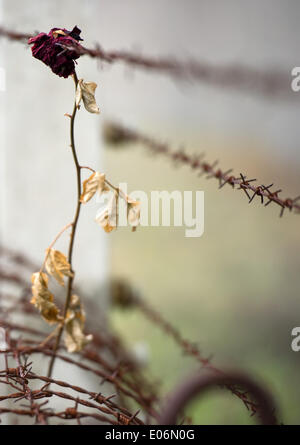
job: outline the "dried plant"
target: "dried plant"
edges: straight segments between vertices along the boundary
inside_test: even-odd
[[[56,335],[54,353],[49,364],[48,377],[51,377],[57,352],[63,332],[65,331],[65,346],[69,352],[80,352],[92,339],[92,335],[84,335],[84,328],[85,316],[82,304],[79,296],[73,294],[73,284],[75,273],[72,267],[72,262],[76,231],[82,205],[88,203],[96,193],[100,195],[113,190],[112,196],[106,208],[95,220],[108,233],[117,228],[117,204],[119,197],[123,198],[128,205],[128,218],[134,231],[139,222],[139,203],[134,201],[107,180],[105,174],[94,171],[91,167],[82,166],[79,162],[75,145],[74,128],[76,115],[82,103],[89,113],[99,114],[100,110],[96,103],[95,94],[97,84],[93,82],[86,82],[82,79],[78,79],[75,67],[75,62],[81,55],[77,52],[81,47],[81,30],[75,26],[72,31],[58,28],[51,29],[49,33],[41,33],[28,39],[28,43],[32,46],[32,55],[51,68],[52,72],[61,77],[67,78],[71,76],[75,84],[75,97],[72,115],[66,114],[70,121],[70,144],[77,177],[77,199],[73,221],[64,227],[46,250],[45,258],[40,270],[32,274],[32,298],[31,302],[39,311],[46,322],[57,326],[47,340]],[[67,285],[66,296],[63,313],[61,314],[49,289],[49,277],[53,277],[63,288],[65,284],[64,279],[67,278]],[[53,249],[56,241],[70,228],[70,242],[67,256],[61,252]],[[82,185],[81,173],[83,168],[94,172]],[[133,213],[133,205],[138,209]]]

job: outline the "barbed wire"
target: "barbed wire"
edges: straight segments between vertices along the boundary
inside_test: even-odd
[[[30,307],[29,300],[30,289],[25,277],[28,273],[25,266],[29,266],[31,262],[23,255],[19,255],[10,249],[0,247],[0,258],[4,272],[1,277],[0,314],[0,327],[6,332],[5,339],[6,347],[0,351],[0,358],[4,356],[5,369],[0,369],[0,389],[4,386],[14,389],[13,393],[9,391],[0,391],[0,415],[7,413],[12,415],[32,417],[39,423],[47,423],[50,418],[79,421],[84,419],[113,424],[127,425],[144,423],[136,411],[132,411],[132,406],[138,406],[142,416],[152,422],[158,420],[158,413],[155,408],[158,402],[157,386],[145,377],[140,366],[133,355],[124,348],[121,338],[117,338],[108,331],[102,328],[96,330],[92,344],[75,357],[59,349],[57,356],[59,360],[75,369],[80,369],[99,378],[99,384],[107,383],[104,392],[109,392],[108,388],[113,388],[113,392],[106,394],[91,392],[80,386],[56,379],[49,380],[46,376],[35,374],[31,368],[34,364],[28,363],[28,359],[37,356],[53,356],[53,341],[43,343],[48,334],[41,329],[37,312]],[[44,409],[44,402],[49,400],[58,399],[74,402],[76,409],[67,406],[63,412],[55,410],[56,405],[54,400],[49,409]],[[81,394],[81,398],[65,392],[48,389],[50,384],[59,386],[69,391],[74,391]],[[1,406],[3,402],[13,400],[21,406],[16,407]],[[9,288],[13,282],[14,298],[6,294],[6,282]],[[32,389],[30,381],[40,382],[41,386],[40,390]],[[25,411],[20,404],[24,400],[30,402]],[[78,406],[83,406],[91,411],[87,413],[79,411]],[[94,328],[91,323],[88,331],[93,333]],[[19,322],[21,313],[24,325]],[[42,400],[42,405],[37,404],[37,400]],[[41,359],[36,361],[41,364]]]
[[[180,348],[184,354],[192,357],[201,364],[201,367],[210,371],[214,374],[220,376],[226,376],[226,373],[211,364],[212,357],[204,357],[199,348],[198,345],[183,337],[179,330],[168,321],[156,310],[137,294],[132,287],[122,280],[118,280],[113,282],[111,287],[112,303],[122,308],[128,308],[132,307],[140,311],[149,321],[153,323],[166,334],[171,337]],[[239,389],[237,386],[230,384],[225,384],[224,387],[241,400],[245,406],[251,413],[253,416],[258,410],[258,406],[248,393]]]
[[[269,392],[246,375],[234,371],[226,373],[228,375],[211,375],[201,376],[198,374],[193,375],[177,386],[175,391],[170,394],[164,408],[158,424],[165,425],[175,424],[178,414],[181,413],[189,402],[213,387],[220,386],[229,386],[238,385],[250,392],[257,402],[259,417],[262,424],[269,425],[277,425],[277,420],[275,414],[275,405]]]
[[[106,51],[97,43],[94,48],[88,48],[82,45],[63,47],[65,49],[76,53],[81,56],[85,55],[110,65],[117,63],[121,63],[133,68],[139,68],[152,73],[159,73],[167,75],[176,80],[183,80],[197,82],[219,87],[255,92],[259,97],[263,96],[271,98],[279,97],[292,98],[290,83],[291,85],[290,70],[287,72],[273,69],[267,70],[261,70],[237,64],[219,65],[215,65],[205,61],[190,60],[180,61],[173,57],[155,57],[145,56],[134,52],[121,50]],[[0,27],[0,35],[1,36],[13,41],[24,42],[38,33],[20,33],[13,30]]]
[[[19,391],[12,394],[1,395],[0,402],[13,399],[17,402],[24,400],[30,401],[30,410],[27,415],[35,416],[37,406],[31,402],[40,399],[46,399],[54,397],[75,402],[80,405],[96,410],[99,413],[84,413],[84,417],[89,417],[109,423],[127,425],[132,423],[140,425],[144,423],[141,419],[137,417],[137,413],[132,413],[127,409],[121,406],[116,402],[111,399],[118,399],[117,392],[104,397],[100,392],[96,393],[87,390],[79,386],[63,381],[54,379],[50,379],[45,376],[36,374],[31,371],[32,362],[27,363],[27,358],[38,352],[47,354],[48,351],[44,351],[36,343],[36,347],[25,347],[20,344],[20,337],[17,341],[8,339],[7,338],[8,346],[5,350],[0,351],[0,355],[5,355],[7,358],[12,357],[19,362],[14,368],[7,364],[6,369],[0,371],[0,386],[7,385]],[[149,405],[145,403],[144,398],[139,398],[138,393],[131,392],[126,389],[124,379],[120,376],[115,375],[105,379],[117,389],[123,391],[126,396],[134,399],[144,412],[153,417]],[[48,385],[53,384],[74,391],[83,395],[88,396],[88,399],[82,399],[61,391],[50,391]],[[77,411],[75,408],[75,415],[71,414],[71,410],[68,406],[65,410],[59,413],[61,418],[68,419],[77,419]],[[58,355],[58,358],[62,359],[77,368],[89,370],[93,369],[88,366],[79,366],[79,363],[66,357]],[[40,389],[34,390],[30,387],[29,383],[32,379],[43,385]],[[10,412],[16,414],[22,414],[16,410],[10,411],[0,409],[0,413]],[[42,414],[47,417],[53,410],[49,412],[43,412]],[[0,320],[0,326],[5,326],[2,320]],[[114,420],[102,415],[111,416]],[[97,375],[97,369],[92,371]],[[22,361],[22,356],[25,360],[24,364]],[[154,418],[158,418],[156,414]]]
[[[90,326],[88,330],[94,335],[93,343],[75,358],[62,351],[62,346],[57,352],[57,359],[71,366],[101,378],[100,385],[106,382],[115,391],[107,395],[90,391],[80,386],[34,373],[30,360],[34,355],[49,356],[54,355],[52,342],[43,343],[48,334],[34,325],[21,324],[12,318],[17,314],[33,317],[38,316],[28,301],[29,286],[25,287],[28,296],[24,299],[24,264],[30,264],[26,256],[18,255],[13,250],[0,248],[0,258],[3,263],[3,256],[8,258],[8,262],[15,265],[13,281],[15,286],[20,289],[20,301],[16,306],[17,296],[11,302],[9,298],[4,298],[5,294],[0,294],[0,325],[6,332],[5,340],[6,346],[0,353],[5,359],[5,369],[0,370],[0,388],[5,385],[15,391],[0,394],[0,403],[12,401],[19,403],[19,407],[0,407],[0,414],[9,414],[34,418],[36,423],[48,423],[50,418],[80,422],[81,418],[112,424],[126,425],[158,422],[163,413],[163,409],[157,385],[144,376],[139,365],[122,345],[121,339],[99,329],[95,331]],[[217,376],[226,377],[226,373],[213,366],[210,359],[204,358],[197,346],[182,336],[178,330],[154,309],[143,301],[137,294],[131,293],[130,299],[118,286],[119,292],[111,289],[112,301],[122,306],[136,306],[152,322],[173,338],[186,354],[195,358],[203,368],[207,369]],[[248,392],[233,384],[229,384],[224,386],[242,401],[252,415],[259,411],[259,406]],[[64,410],[58,411],[47,402],[54,399],[74,402],[74,407],[67,406]],[[50,384],[75,392],[75,396],[63,391],[50,389]],[[8,273],[2,277],[1,281],[10,283],[12,275]],[[39,382],[41,388],[33,390],[30,385],[31,381]],[[17,311],[6,312],[8,301]],[[93,411],[87,412],[79,411],[78,405]],[[29,402],[25,409],[20,403],[25,400]],[[15,281],[18,271],[20,267],[20,279]],[[132,401],[139,410],[132,410]],[[106,350],[105,356],[100,352]],[[16,337],[11,336],[16,332]]]
[[[93,408],[100,412],[113,417],[118,421],[120,420],[120,416],[123,416],[123,422],[129,423],[132,422],[136,424],[143,424],[143,422],[135,416],[134,417],[125,409],[112,402],[112,398],[116,396],[114,395],[107,397],[102,396],[100,393],[95,393],[78,386],[73,385],[64,381],[57,380],[34,374],[28,369],[31,364],[27,364],[16,367],[18,368],[8,368],[4,371],[0,371],[0,378],[6,377],[6,380],[1,380],[0,383],[7,384],[16,389],[16,385],[11,385],[10,380],[16,381],[23,386],[18,393],[11,394],[0,397],[0,401],[11,399],[19,401],[23,399],[28,400],[34,400],[56,396],[60,398],[73,401],[77,404],[85,406],[89,408]],[[67,393],[55,391],[50,391],[48,388],[51,383],[61,387],[69,389],[81,394],[87,395],[91,399],[98,403],[97,404],[84,399],[76,398]],[[28,385],[30,380],[37,380],[45,384],[38,390],[31,390]],[[18,355],[20,357],[21,353],[19,349],[15,347],[11,351],[7,350],[5,352],[6,354],[11,352],[14,356]],[[108,419],[105,419],[110,423],[112,422]],[[67,413],[71,411],[69,407]]]
[[[193,171],[198,172],[198,176],[204,176],[208,179],[215,178],[219,183],[219,190],[226,185],[230,185],[233,189],[242,190],[247,198],[250,205],[256,196],[260,199],[261,204],[266,207],[273,203],[280,207],[280,217],[282,217],[285,210],[294,211],[298,214],[300,213],[300,196],[293,198],[283,198],[278,195],[283,191],[279,189],[274,190],[274,183],[267,185],[260,184],[256,184],[257,179],[248,179],[246,175],[241,173],[239,176],[232,174],[233,169],[225,170],[218,167],[218,161],[211,163],[204,159],[205,154],[195,155],[191,155],[185,152],[183,148],[176,150],[172,149],[167,143],[162,143],[153,138],[114,122],[107,122],[104,131],[104,139],[109,144],[116,145],[131,142],[140,143],[153,154],[162,155],[173,161],[178,165],[185,165],[190,167]]]

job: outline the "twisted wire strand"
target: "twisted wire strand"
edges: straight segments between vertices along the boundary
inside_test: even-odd
[[[250,204],[256,197],[260,198],[260,203],[266,207],[273,203],[280,207],[280,217],[282,217],[285,210],[294,211],[294,213],[300,214],[300,195],[295,198],[283,198],[279,196],[282,191],[281,189],[274,189],[274,183],[268,185],[258,184],[256,179],[247,178],[245,174],[234,175],[231,169],[227,170],[223,169],[218,166],[218,161],[210,162],[204,159],[204,154],[196,155],[187,154],[181,147],[178,151],[174,149],[166,143],[163,143],[136,130],[130,129],[124,126],[114,122],[107,122],[104,132],[104,137],[107,143],[116,145],[131,142],[140,143],[153,154],[162,155],[179,165],[187,165],[200,176],[205,176],[206,179],[214,178],[219,182],[219,190],[226,185],[230,185],[234,189],[243,191]]]

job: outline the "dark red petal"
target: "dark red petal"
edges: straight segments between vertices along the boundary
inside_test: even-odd
[[[76,49],[81,47],[77,40],[82,40],[79,36],[81,32],[79,28],[76,25],[71,32],[61,28],[53,28],[48,35],[44,33],[41,33],[36,36],[29,39],[28,43],[33,45],[32,48],[32,53],[34,57],[40,60],[52,69],[54,73],[61,77],[68,77],[75,72],[75,65],[74,61],[80,57]],[[62,30],[68,35],[62,35],[58,34],[56,38],[53,35],[53,31]]]

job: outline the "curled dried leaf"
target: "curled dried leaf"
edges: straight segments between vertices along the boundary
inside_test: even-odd
[[[117,210],[118,194],[116,191],[112,196],[107,205],[105,209],[99,212],[96,217],[95,220],[104,230],[107,233],[109,233],[115,229],[116,229],[117,225]]]
[[[65,321],[65,332],[64,339],[67,350],[71,353],[78,352],[82,350],[88,343],[92,341],[92,335],[85,335],[83,331],[85,322],[85,313],[81,304],[80,299],[76,294],[71,296],[70,304]]]
[[[60,29],[57,29],[53,31],[52,34],[54,38],[56,38],[60,36],[65,36],[67,35],[64,31]]]
[[[83,191],[80,198],[80,202],[82,203],[86,203],[98,192],[101,196],[101,194],[106,192],[110,190],[109,189],[105,182],[105,174],[103,174],[99,172],[94,172],[88,179],[83,182]]]
[[[97,84],[93,82],[86,82],[85,83],[83,79],[80,79],[77,86],[75,98],[76,105],[78,108],[82,100],[87,111],[98,114],[100,113],[100,110],[96,103],[95,96],[95,91],[97,87]]]
[[[46,249],[46,259],[45,266],[48,273],[56,279],[61,286],[64,286],[64,276],[72,277],[73,273],[71,271],[71,267],[65,255],[58,250],[50,249]]]
[[[59,310],[53,301],[54,297],[48,288],[48,277],[46,273],[38,272],[33,274],[31,278],[32,286],[32,297],[31,302],[40,312],[43,318],[50,324],[58,323],[63,319],[59,315]]]
[[[133,200],[129,197],[127,201],[128,206],[127,211],[127,215],[128,221],[131,227],[132,227],[132,231],[136,231],[137,226],[140,224],[140,219],[141,205],[140,201],[135,201]]]

